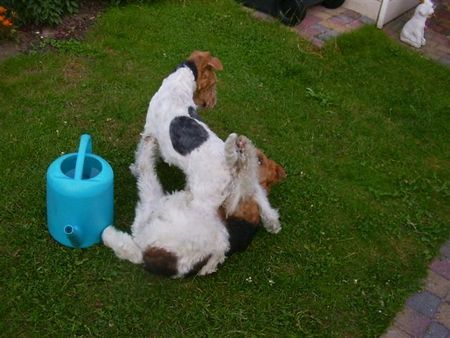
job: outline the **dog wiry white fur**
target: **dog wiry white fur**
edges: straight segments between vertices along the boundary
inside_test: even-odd
[[[160,248],[177,256],[176,272],[172,277],[182,277],[190,273],[200,261],[205,261],[198,274],[203,275],[216,271],[218,265],[224,261],[229,247],[228,233],[216,210],[194,203],[192,193],[188,191],[179,191],[172,194],[165,194],[156,174],[155,165],[158,143],[150,135],[142,139],[138,149],[134,168],[137,179],[139,199],[136,209],[135,219],[131,228],[131,235],[118,230],[112,226],[107,227],[103,232],[102,237],[104,244],[112,249],[119,258],[124,259],[136,264],[144,263],[143,256],[145,251],[149,248]],[[253,173],[249,173],[249,169],[253,170],[255,164],[246,164],[250,161],[257,163],[255,150],[250,141],[232,134],[226,141],[228,163],[234,166],[230,171],[240,167],[237,180],[249,181],[255,178]],[[239,187],[247,187],[254,189],[248,182],[235,184]],[[239,144],[243,139],[246,144]]]
[[[426,44],[426,40],[424,36],[424,32],[425,28],[426,20],[434,14],[434,7],[433,3],[429,0],[425,0],[422,4],[418,5],[413,16],[404,26],[401,32],[400,36],[400,40],[416,48],[420,48]]]

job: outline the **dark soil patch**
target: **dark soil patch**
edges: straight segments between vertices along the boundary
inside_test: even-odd
[[[99,15],[101,15],[108,3],[104,1],[88,0],[80,3],[79,11],[75,14],[64,17],[62,23],[54,27],[44,26],[35,26],[31,25],[19,28],[17,32],[15,41],[0,41],[0,60],[7,58],[20,53],[25,53],[31,50],[38,49],[42,40],[46,39],[67,40],[71,39],[82,40],[87,32]]]

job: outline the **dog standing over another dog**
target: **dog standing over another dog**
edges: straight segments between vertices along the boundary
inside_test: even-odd
[[[245,171],[255,176],[246,181],[253,182],[244,189],[236,189],[235,182],[242,184],[245,180],[235,180],[230,170],[236,159],[225,155],[225,144],[207,125],[200,120],[196,110],[197,105],[208,108],[213,107],[216,103],[216,79],[215,71],[223,69],[221,61],[208,52],[196,51],[191,54],[189,58],[164,80],[161,86],[150,102],[144,130],[142,137],[151,136],[156,139],[162,157],[166,163],[177,166],[185,173],[187,182],[186,189],[191,192],[193,197],[192,204],[216,210],[223,205],[227,214],[233,214],[239,201],[253,195],[259,206],[263,225],[270,232],[276,233],[281,229],[278,212],[270,206],[265,192],[259,184],[252,184],[258,182],[256,169]],[[236,138],[235,133],[228,137]],[[233,145],[233,140],[229,140],[229,144]]]

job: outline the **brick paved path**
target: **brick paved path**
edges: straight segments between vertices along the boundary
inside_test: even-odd
[[[373,20],[354,11],[341,7],[334,9],[328,9],[319,5],[308,8],[305,19],[299,24],[294,27],[294,28],[301,36],[310,41],[317,47],[322,47],[326,41],[342,33],[350,31],[360,27],[366,24],[374,24]],[[276,20],[268,15],[257,11],[252,11],[253,15],[258,18],[264,20]]]
[[[436,338],[450,338],[450,239],[441,249],[441,256],[437,258],[430,264],[427,277],[424,281],[422,291],[411,296],[406,302],[404,309],[396,317],[392,325],[381,338],[409,338],[413,337]]]
[[[312,42],[315,46],[322,47],[326,41],[342,33],[350,31],[360,27],[365,24],[375,24],[371,19],[356,12],[342,7],[335,9],[327,9],[322,6],[315,6],[308,9],[305,19],[298,25],[295,28],[301,36]]]

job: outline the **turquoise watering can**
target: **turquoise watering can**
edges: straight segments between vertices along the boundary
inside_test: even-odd
[[[108,226],[113,224],[113,181],[114,177],[112,168],[104,159],[92,153],[92,141],[90,135],[85,134],[81,136],[78,152],[64,155],[52,162],[47,171],[47,214],[48,230],[54,239],[65,246],[77,248],[85,248],[100,242],[102,231]]]

